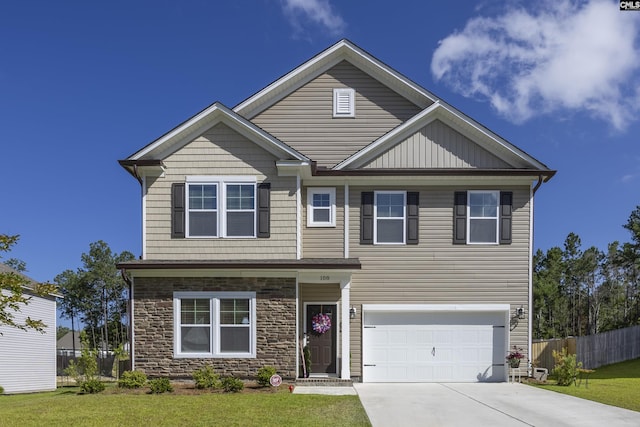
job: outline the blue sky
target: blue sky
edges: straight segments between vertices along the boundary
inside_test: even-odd
[[[0,233],[22,235],[18,245],[4,258],[15,257],[26,261],[29,275],[38,281],[50,281],[63,270],[81,267],[80,256],[96,240],[105,240],[115,252],[141,253],[140,185],[116,163],[217,100],[230,108],[340,39],[345,37],[559,172],[536,196],[535,247],[543,249],[562,244],[570,231],[580,235],[584,249],[592,245],[604,250],[612,240],[629,241],[629,234],[622,226],[640,201],[640,46],[640,12],[619,11],[617,1],[481,1],[470,7],[467,2],[294,0],[216,1],[113,1],[108,2],[27,0],[0,3]]]

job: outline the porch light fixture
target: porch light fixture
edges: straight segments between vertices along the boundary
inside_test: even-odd
[[[352,306],[351,306],[349,311],[350,317],[351,319],[355,319],[356,317],[357,312],[356,307]]]
[[[516,317],[519,319],[524,319],[525,317],[525,312],[523,306],[521,306],[515,310]]]

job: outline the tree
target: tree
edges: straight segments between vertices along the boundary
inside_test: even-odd
[[[572,232],[566,238],[563,249],[554,246],[545,253],[539,250],[535,253],[533,263],[533,290],[534,306],[531,312],[535,314],[533,336],[537,338],[548,338],[574,335],[593,334],[640,324],[640,205],[630,215],[627,223],[622,226],[631,233],[631,241],[621,244],[617,241],[608,245],[606,253],[595,247],[582,251],[580,237]]]
[[[10,258],[4,262],[4,264],[10,267],[14,270],[18,272],[23,273],[27,272],[26,263],[26,262],[16,258]]]
[[[25,293],[25,287],[31,288],[34,293],[38,295],[47,295],[56,291],[56,287],[48,283],[42,284],[37,284],[31,283],[29,279],[22,275],[11,271],[7,272],[0,272],[0,325],[4,325],[20,329],[26,331],[30,329],[43,333],[47,325],[41,320],[33,319],[27,317],[23,323],[16,320],[15,314],[19,312],[24,305],[28,305],[32,298],[28,293]],[[19,239],[19,235],[12,235],[0,234],[0,252],[6,252],[10,251],[11,247],[16,244]]]
[[[118,254],[112,252],[108,245],[103,241],[98,241],[90,244],[89,252],[81,255],[83,266],[76,271],[67,270],[57,276],[55,280],[61,289],[64,299],[60,301],[63,317],[70,319],[72,323],[72,329],[76,320],[80,320],[85,325],[89,343],[93,348],[104,347],[115,348],[126,340],[126,328],[123,322],[126,318],[127,296],[127,286],[116,267],[117,263],[133,259],[134,255],[127,251]]]

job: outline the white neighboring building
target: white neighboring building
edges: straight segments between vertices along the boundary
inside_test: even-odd
[[[0,370],[0,384],[6,394],[56,390],[56,298],[52,295],[44,297],[36,295],[25,288],[24,293],[32,296],[28,305],[23,305],[19,312],[13,312],[15,321],[22,324],[28,316],[36,320],[41,320],[47,325],[44,329],[44,334],[34,330],[25,331],[0,324]],[[0,264],[0,272],[16,272],[4,264]],[[27,277],[30,282],[35,282]]]

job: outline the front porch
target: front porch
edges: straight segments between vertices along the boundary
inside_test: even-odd
[[[296,381],[296,385],[316,385],[325,386],[344,385],[351,386],[350,347],[350,318],[353,311],[350,305],[350,274],[316,275],[309,274],[301,275],[298,286],[298,337],[300,344],[298,348],[298,377]]]

